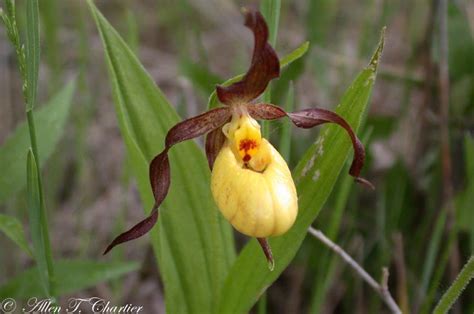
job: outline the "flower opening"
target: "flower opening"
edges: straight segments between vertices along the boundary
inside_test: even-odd
[[[244,114],[234,114],[231,122],[228,123],[223,126],[222,130],[239,163],[240,163],[245,167],[260,172],[264,170],[270,161],[271,157],[270,151],[268,147],[268,142],[262,138],[259,123],[246,113]]]

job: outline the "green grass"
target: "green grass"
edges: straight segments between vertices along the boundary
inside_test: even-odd
[[[471,257],[464,266],[456,279],[453,283],[445,293],[433,311],[434,314],[447,313],[459,297],[462,292],[474,277],[474,257]]]

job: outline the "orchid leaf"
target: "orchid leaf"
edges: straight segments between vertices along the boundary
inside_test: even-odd
[[[151,232],[151,239],[164,283],[167,311],[171,313],[207,313],[212,312],[224,279],[235,256],[233,239],[230,227],[221,216],[215,206],[210,193],[210,173],[202,150],[194,142],[185,142],[170,149],[169,156],[171,175],[171,184],[169,193],[160,209],[158,222]],[[123,40],[97,9],[92,2],[88,1],[102,39],[110,78],[112,82],[115,109],[120,128],[138,185],[144,208],[148,212],[155,203],[149,181],[148,166],[151,160],[164,148],[166,132],[175,124],[181,120],[171,105],[147,73],[136,57]]]
[[[308,228],[317,216],[332,190],[348,156],[351,149],[351,141],[342,128],[335,125],[328,125],[322,128],[320,135],[316,141],[309,149],[299,163],[293,173],[299,197],[299,212],[295,224],[285,235],[269,239],[275,262],[275,267],[273,271],[269,270],[257,241],[253,239],[246,245],[233,266],[226,280],[219,304],[219,313],[239,313],[248,312],[264,291],[274,282],[295,256],[307,233]],[[359,127],[364,115],[375,79],[377,67],[383,47],[384,38],[383,32],[378,46],[368,66],[362,70],[347,90],[336,110],[356,131]]]

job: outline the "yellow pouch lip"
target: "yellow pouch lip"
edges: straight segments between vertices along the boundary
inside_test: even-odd
[[[241,233],[254,237],[264,237],[282,235],[293,225],[297,215],[297,194],[291,174],[285,161],[276,150],[266,139],[262,139],[262,144],[268,147],[271,160],[265,169],[261,172],[246,168],[244,164],[234,153],[229,142],[224,145],[216,159],[211,178],[211,189],[215,200],[224,217]]]

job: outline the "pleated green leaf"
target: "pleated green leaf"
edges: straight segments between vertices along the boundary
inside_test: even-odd
[[[231,229],[221,216],[215,206],[210,193],[210,172],[202,150],[194,142],[186,142],[172,148],[169,155],[171,166],[171,185],[169,194],[160,209],[160,215],[157,225],[151,233],[151,238],[164,283],[166,308],[169,313],[212,313],[227,272],[235,257],[234,246]],[[150,160],[163,149],[166,132],[176,123],[181,120],[173,108],[124,41],[96,8],[92,1],[88,2],[101,36],[113,89],[114,103],[120,127],[138,184],[144,207],[147,213],[154,203],[148,176],[148,167]],[[137,222],[127,222],[128,228]],[[137,207],[129,210],[139,210]],[[131,243],[124,245],[135,245]]]
[[[301,160],[293,173],[296,182],[299,199],[299,213],[294,226],[285,235],[270,239],[270,244],[272,248],[275,261],[275,271],[269,271],[265,258],[257,241],[253,239],[246,245],[233,266],[226,280],[219,306],[219,313],[241,313],[248,312],[261,294],[274,282],[294,257],[306,235],[308,228],[317,216],[332,190],[339,174],[352,148],[350,140],[344,130],[338,126],[332,125],[327,125],[321,131],[320,135]],[[364,115],[375,79],[377,67],[383,47],[384,38],[383,33],[378,46],[369,64],[356,78],[346,92],[336,110],[356,131],[359,127]]]

